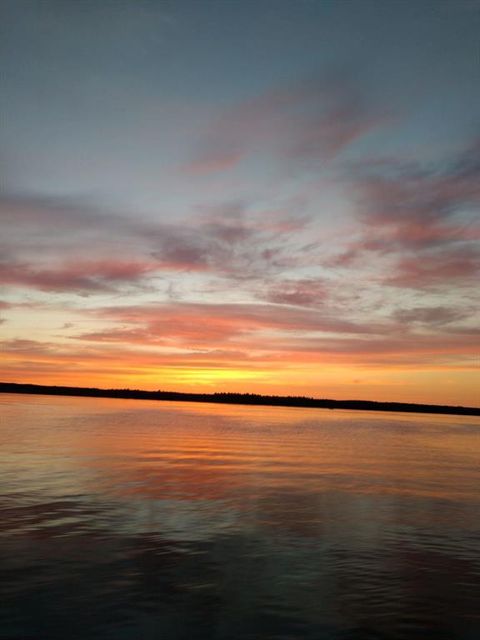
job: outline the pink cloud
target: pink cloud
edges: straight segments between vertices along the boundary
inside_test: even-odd
[[[188,174],[201,176],[229,170],[236,166],[242,159],[243,155],[239,152],[221,155],[220,151],[217,153],[212,153],[209,159],[207,152],[197,160],[190,163],[184,166],[183,170]]]
[[[329,260],[329,266],[349,268],[378,258],[389,257],[394,269],[383,277],[383,282],[397,286],[419,288],[470,279],[477,269],[478,262],[474,245],[480,238],[480,227],[474,216],[480,202],[480,144],[475,143],[456,158],[435,168],[425,169],[417,165],[404,166],[395,162],[366,164],[356,171],[352,186],[357,197],[357,216],[360,224],[355,237],[344,250]]]
[[[197,358],[205,362],[219,358],[213,353],[223,352],[227,361],[230,353],[232,367],[240,353],[251,365],[256,362],[265,367],[287,361],[292,366],[326,363],[378,365],[391,367],[435,363],[439,365],[452,363],[454,358],[465,358],[466,364],[479,337],[467,327],[455,323],[471,318],[468,312],[454,313],[448,309],[436,307],[415,308],[396,314],[382,322],[361,324],[333,316],[324,310],[301,308],[285,304],[201,304],[171,303],[155,305],[111,307],[98,310],[95,314],[112,323],[111,328],[78,336],[81,340],[101,344],[139,345],[143,348],[182,349],[182,353],[170,356],[159,355],[160,361],[181,362],[186,366]],[[420,323],[420,328],[415,327],[415,323]],[[428,325],[429,333],[424,332]]]
[[[208,273],[240,283],[276,275],[295,266],[304,257],[295,245],[297,232],[301,233],[309,221],[305,216],[291,214],[289,207],[251,213],[247,202],[228,202],[212,207],[203,207],[198,214],[182,224],[153,223],[87,210],[83,213],[74,202],[70,206],[63,200],[48,202],[19,197],[0,200],[0,212],[7,221],[1,247],[0,283],[48,291],[104,292],[118,290],[125,284],[139,284],[156,272],[187,272]],[[112,244],[120,257],[112,257]],[[18,225],[15,214],[19,212]]]
[[[272,155],[279,161],[289,163],[305,160],[333,159],[356,140],[385,123],[385,115],[369,103],[353,78],[340,73],[336,77],[318,78],[298,83],[292,86],[272,90],[228,109],[214,122],[204,136],[201,144],[192,161],[184,168],[191,172],[206,173],[231,169],[246,156],[255,153]]]
[[[385,284],[401,287],[421,288],[427,286],[444,285],[448,283],[471,284],[475,282],[474,278],[480,274],[480,254],[476,251],[470,249],[460,248],[439,253],[423,254],[419,256],[408,256],[400,259],[396,265],[392,274],[384,279]]]
[[[67,263],[54,268],[46,269],[24,264],[16,264],[0,263],[0,282],[5,285],[22,286],[31,287],[46,291],[70,291],[74,292],[91,291],[106,291],[114,289],[117,284],[139,282],[144,276],[159,268],[154,262],[140,262],[116,260],[111,259],[85,262],[80,261]]]
[[[224,323],[224,335],[214,335],[223,323],[215,320],[213,332],[200,326],[195,334],[195,328],[171,327],[167,335],[161,331],[168,325],[160,327],[161,338],[157,343],[151,333],[160,328],[151,323],[147,329],[138,328],[137,335],[108,331],[84,336],[81,347],[78,342],[66,345],[23,340],[4,341],[0,346],[10,362],[5,370],[13,371],[16,367],[24,372],[38,367],[51,369],[54,365],[66,367],[66,371],[91,372],[96,374],[102,371],[115,372],[115,367],[121,367],[122,375],[133,375],[147,368],[170,367],[192,368],[204,366],[229,369],[233,368],[253,371],[257,368],[277,370],[279,366],[298,368],[331,364],[352,366],[356,365],[393,368],[423,365],[467,368],[475,365],[471,358],[478,344],[478,334],[455,332],[448,334],[441,332],[430,334],[392,331],[381,334],[347,335],[332,337],[304,335],[298,330],[269,336],[251,330],[239,333],[239,328]]]
[[[289,279],[274,282],[268,286],[265,292],[260,293],[259,297],[270,302],[280,304],[302,306],[315,306],[325,302],[328,295],[328,288],[324,281],[311,279],[299,279],[297,280]]]
[[[149,345],[155,344],[186,347],[191,349],[220,348],[226,344],[239,346],[254,343],[263,350],[271,339],[274,343],[282,334],[309,332],[328,332],[352,334],[373,332],[378,328],[371,324],[365,325],[332,317],[328,313],[320,314],[315,310],[264,304],[223,304],[164,303],[159,305],[114,307],[101,309],[95,314],[108,319],[118,326],[98,332],[90,332],[77,337],[85,340],[104,342],[128,342]]]

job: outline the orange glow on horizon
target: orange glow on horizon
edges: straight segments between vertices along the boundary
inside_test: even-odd
[[[207,393],[220,392],[257,393],[265,395],[297,395],[321,398],[390,401],[479,406],[476,373],[467,368],[437,369],[427,367],[412,369],[406,367],[400,368],[329,366],[316,368],[290,364],[283,369],[263,368],[252,370],[229,368],[206,368],[160,367],[136,365],[135,360],[106,365],[97,365],[94,361],[68,366],[60,362],[57,366],[37,364],[36,368],[25,367],[14,359],[0,373],[0,381],[10,382],[107,388],[122,388]]]

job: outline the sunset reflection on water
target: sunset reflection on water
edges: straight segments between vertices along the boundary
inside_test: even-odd
[[[476,602],[479,595],[480,559],[479,539],[480,427],[476,418],[137,401],[4,395],[0,400],[3,418],[0,429],[2,480],[0,539],[4,596],[1,637],[94,638],[475,638],[480,631]]]

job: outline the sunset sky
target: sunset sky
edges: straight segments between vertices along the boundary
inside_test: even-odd
[[[324,397],[479,405],[480,135],[480,3],[475,0],[396,1],[260,0],[1,0],[0,32],[0,288],[0,381],[191,391],[244,391]]]

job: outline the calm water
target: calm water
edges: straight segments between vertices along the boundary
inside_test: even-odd
[[[275,639],[473,639],[480,639],[480,423],[476,418],[317,410],[242,407],[139,401],[0,395],[0,639]]]

